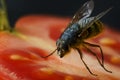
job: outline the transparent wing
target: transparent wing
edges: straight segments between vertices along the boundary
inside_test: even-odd
[[[98,14],[97,16],[85,19],[86,20],[88,20],[83,22],[88,22],[83,25],[85,27],[80,34],[79,37],[82,36],[83,33],[90,27],[91,27],[91,25],[102,17],[112,9],[113,8],[110,8],[105,11]],[[79,22],[79,24],[80,24],[80,23]]]
[[[74,23],[78,21],[82,18],[85,18],[90,16],[92,12],[94,7],[94,3],[93,0],[89,0],[91,1],[88,1],[77,11],[73,17],[73,18],[71,22],[72,23]]]

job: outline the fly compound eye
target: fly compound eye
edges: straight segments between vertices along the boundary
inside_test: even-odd
[[[59,38],[56,42],[57,47],[58,46],[60,41]]]

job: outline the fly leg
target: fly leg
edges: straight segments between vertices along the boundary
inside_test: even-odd
[[[112,73],[112,71],[107,70],[104,66],[104,57],[103,52],[100,46],[95,44],[93,44],[86,42],[82,42],[84,43],[83,46],[88,50],[86,51],[88,51],[94,55],[97,59],[99,63],[103,68],[104,70],[110,73]],[[95,52],[91,51],[87,46],[84,45],[85,44],[92,47],[97,47],[101,50],[100,51],[102,59],[102,61],[101,63],[98,57]]]
[[[79,48],[75,48],[78,52],[82,61],[87,69],[90,73],[91,74],[95,76],[97,76],[97,75],[91,72],[91,71],[85,62],[84,62],[82,53]]]
[[[53,52],[54,54],[57,49],[54,50],[54,51],[46,56],[41,56],[39,57],[46,58],[50,56],[53,55]]]

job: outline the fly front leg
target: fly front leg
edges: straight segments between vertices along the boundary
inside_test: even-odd
[[[54,51],[46,56],[41,56],[39,57],[46,58],[52,55],[56,52],[57,49],[54,50]]]

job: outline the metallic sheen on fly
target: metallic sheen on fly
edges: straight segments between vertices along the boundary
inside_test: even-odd
[[[96,57],[96,58],[101,66],[106,71],[110,73],[112,73],[111,71],[107,70],[104,66],[104,57],[103,52],[100,46],[95,44],[90,43],[83,41],[89,38],[93,37],[99,34],[103,30],[103,26],[101,22],[98,20],[102,17],[109,11],[112,9],[110,8],[105,11],[98,14],[97,16],[91,17],[90,16],[92,12],[94,7],[94,3],[93,0],[89,0],[91,1],[86,2],[75,14],[73,17],[72,21],[70,22],[68,26],[61,35],[59,39],[58,39],[56,43],[57,49],[55,49],[52,53],[47,56],[43,57],[44,58],[51,56],[51,55],[57,51],[57,53],[61,58],[69,52],[70,52],[71,48],[77,50],[79,54],[82,61],[87,69],[92,75],[96,76],[97,75],[93,73],[89,68],[85,62],[84,62],[83,58],[82,54],[83,55],[81,51],[80,46],[82,46],[89,52]],[[98,57],[95,52],[88,48],[91,47],[95,47],[100,49],[101,57],[101,61]]]

